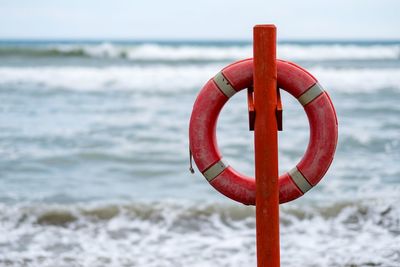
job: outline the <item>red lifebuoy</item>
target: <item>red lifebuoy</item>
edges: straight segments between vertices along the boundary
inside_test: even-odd
[[[253,80],[253,59],[246,59],[232,64],[226,67],[213,78],[206,83],[200,92],[194,104],[189,127],[190,149],[197,167],[213,187],[226,196],[232,199],[247,205],[255,205],[255,179],[239,173],[223,161],[222,156],[218,148],[216,138],[216,124],[220,111],[229,98],[239,91],[252,86]],[[298,198],[318,183],[326,173],[333,159],[336,147],[338,134],[338,124],[334,107],[328,95],[322,88],[314,77],[304,69],[290,62],[277,60],[277,81],[278,87],[283,89],[296,98],[302,104],[307,115],[310,127],[310,140],[306,151],[302,159],[293,169],[279,177],[279,190],[280,203],[284,203]]]

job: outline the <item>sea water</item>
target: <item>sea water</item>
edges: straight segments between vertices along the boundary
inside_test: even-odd
[[[255,266],[255,209],[226,198],[213,189],[198,171],[193,175],[189,173],[188,124],[193,103],[201,87],[224,66],[233,61],[253,56],[250,42],[197,42],[13,41],[1,41],[0,46],[0,266],[147,266]],[[333,164],[322,181],[302,198],[281,206],[281,266],[349,266],[373,266],[396,267],[400,265],[400,42],[303,42],[279,42],[278,57],[301,65],[309,70],[329,93],[336,108],[339,124],[339,140]],[[248,130],[246,94],[242,92],[234,96],[224,108],[218,122],[218,144],[228,163],[243,174],[254,175],[253,133]],[[309,128],[306,116],[299,103],[283,91],[284,131],[279,133],[279,160],[281,173],[289,170],[299,161],[308,144]]]

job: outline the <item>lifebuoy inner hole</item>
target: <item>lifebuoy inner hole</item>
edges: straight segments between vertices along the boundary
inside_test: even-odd
[[[217,138],[218,146],[226,162],[239,172],[249,176],[254,177],[254,132],[249,131],[247,101],[247,90],[242,90],[229,99],[222,109],[217,122]],[[288,171],[298,163],[305,152],[309,141],[309,125],[307,117],[302,105],[292,96],[284,90],[280,90],[282,99],[283,111],[283,131],[279,132],[278,138],[279,142],[279,173],[281,174]]]

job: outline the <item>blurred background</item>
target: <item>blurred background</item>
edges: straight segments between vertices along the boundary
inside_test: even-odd
[[[227,199],[212,188],[198,171],[193,175],[189,173],[188,124],[193,103],[202,86],[222,68],[231,62],[252,56],[252,26],[261,23],[275,23],[278,29],[278,58],[295,62],[308,69],[329,92],[338,113],[339,139],[335,160],[324,179],[301,199],[281,206],[281,266],[373,266],[400,267],[400,109],[400,2],[396,1],[282,1],[204,1],[199,2],[165,1],[0,1],[0,266],[255,266],[255,209]],[[218,124],[218,143],[227,161],[240,172],[254,176],[253,133],[248,131],[246,94],[242,92],[234,96],[223,110]],[[283,92],[284,131],[279,133],[280,173],[290,170],[299,160],[308,145],[309,128],[306,116],[298,102]]]

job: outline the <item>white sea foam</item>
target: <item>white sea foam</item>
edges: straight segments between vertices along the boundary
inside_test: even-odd
[[[202,46],[190,45],[176,46],[149,44],[128,47],[113,45],[105,42],[104,44],[95,46],[71,47],[67,49],[60,47],[60,51],[73,51],[80,48],[84,54],[94,57],[124,57],[133,60],[166,60],[170,61],[193,60],[235,60],[252,56],[252,45],[240,46]],[[375,59],[398,59],[400,56],[400,45],[373,45],[369,46],[351,45],[306,45],[283,44],[278,47],[278,56],[285,59],[298,60],[352,60]]]
[[[114,89],[175,92],[194,89],[198,90],[209,79],[223,67],[219,64],[174,66],[163,65],[141,66],[119,66],[99,68],[93,67],[0,67],[0,85],[19,85],[23,84],[34,85],[47,88],[61,88],[71,90],[105,90]],[[390,69],[330,68],[315,67],[309,69],[328,90],[332,90],[349,93],[366,92],[372,92],[384,89],[400,90],[400,69],[394,68]]]
[[[169,202],[159,203],[112,205],[35,205],[0,205],[0,264],[10,266],[145,266],[151,267],[172,266],[255,266],[255,221],[253,208],[235,205],[210,203],[206,205],[180,204]],[[303,266],[386,266],[390,267],[399,266],[400,258],[398,247],[400,240],[400,228],[398,218],[400,211],[397,204],[373,201],[361,203],[340,203],[323,206],[286,205],[281,210],[281,233],[282,265],[290,267]]]
[[[143,45],[136,48],[130,49],[126,51],[126,57],[132,60],[167,60],[171,61],[192,60],[226,60],[244,58],[251,56],[252,48],[247,46],[243,47],[237,46],[222,47],[210,46],[205,47],[197,46],[190,46],[174,47],[170,46],[148,45]]]
[[[233,45],[229,46],[217,46],[209,45],[205,46],[195,45],[181,45],[177,46],[169,45],[147,44],[137,45],[117,45],[108,43],[104,43],[99,45],[59,45],[49,48],[53,51],[60,54],[70,55],[82,54],[90,57],[107,58],[125,58],[130,60],[149,61],[188,61],[192,60],[197,61],[213,61],[237,59],[250,56],[252,52],[252,46],[237,46]]]
[[[51,88],[60,88],[74,90],[93,90],[116,89],[131,89],[148,91],[150,89],[153,91],[173,91],[186,90],[194,86],[198,87],[203,84],[218,71],[219,67],[215,66],[153,66],[149,67],[107,67],[103,68],[89,67],[49,67],[27,68],[20,68],[6,67],[0,68],[0,84],[31,84]]]
[[[363,46],[357,45],[312,45],[308,46],[296,45],[278,45],[278,57],[280,58],[292,60],[373,60],[382,59],[380,60],[400,59],[400,45],[394,45],[387,46],[379,45]]]
[[[311,68],[310,71],[327,89],[338,90],[342,92],[354,93],[355,92],[371,92],[383,89],[391,89],[400,90],[400,69],[395,68],[391,69],[368,69],[346,68],[337,69],[335,68]]]
[[[221,60],[230,61],[244,58],[252,56],[252,48],[251,44],[244,45],[234,44],[222,44],[218,45],[212,44],[203,45],[195,44],[182,44],[178,45],[166,44],[156,44],[152,43],[131,45],[127,44],[103,43],[101,44],[59,44],[54,46],[34,47],[23,48],[5,47],[0,48],[2,55],[12,54],[54,56],[79,56],[99,58],[122,58],[137,61],[217,61]],[[389,44],[385,45],[379,44],[372,45],[352,44],[291,44],[285,43],[278,46],[278,57],[290,60],[308,60],[312,61],[325,60],[395,60],[400,58],[400,44]]]

